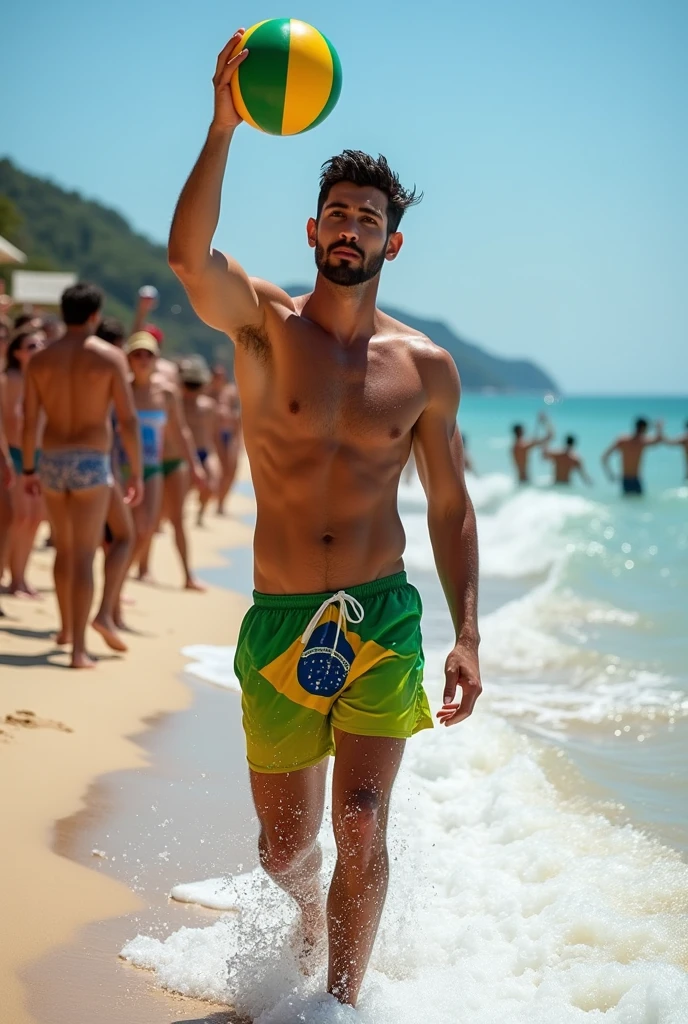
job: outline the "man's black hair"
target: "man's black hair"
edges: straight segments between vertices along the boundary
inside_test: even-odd
[[[646,431],[648,427],[648,420],[642,417],[640,417],[635,420],[635,425],[636,433],[638,433]]]
[[[385,157],[380,154],[377,159],[361,151],[353,150],[344,150],[341,154],[332,157],[322,165],[317,210],[317,218],[319,219],[330,191],[334,185],[345,182],[361,186],[375,187],[388,197],[387,220],[389,233],[397,231],[404,212],[410,207],[421,201],[423,193],[417,194],[415,187],[409,191],[402,186],[398,175],[392,171]]]
[[[566,442],[567,447],[571,447],[575,446],[576,442],[576,439],[574,435],[567,435],[565,440]]]
[[[96,285],[86,282],[79,282],[64,291],[61,297],[61,310],[64,323],[68,326],[82,326],[93,314],[98,313],[102,306],[104,297],[102,290]]]
[[[512,428],[513,432],[516,437],[519,437],[523,435],[523,424],[514,424]]]
[[[121,321],[114,317],[106,316],[101,321],[95,333],[100,338],[113,345],[120,346],[126,337],[126,331],[124,326]]]

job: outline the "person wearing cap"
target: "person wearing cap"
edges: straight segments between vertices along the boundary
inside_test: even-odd
[[[139,567],[139,579],[144,578],[141,572],[141,561],[151,542],[160,518],[163,493],[163,450],[165,431],[170,430],[176,437],[179,445],[193,456],[193,441],[181,414],[179,397],[174,386],[155,369],[160,350],[156,339],[148,332],[140,331],[130,337],[125,347],[131,373],[134,402],[139,424],[143,457],[144,496],[140,506],[134,510],[135,541],[130,563]],[[185,557],[183,561],[187,585],[193,580]],[[121,467],[123,478],[127,478],[128,466],[124,461]]]
[[[203,525],[203,517],[208,503],[213,496],[217,494],[222,472],[221,465],[216,448],[216,442],[218,430],[217,405],[216,401],[204,392],[210,381],[211,376],[207,363],[202,357],[196,356],[182,360],[179,368],[182,385],[183,406],[185,417],[194,440],[197,455],[203,471],[203,479],[198,487],[199,501],[197,520],[197,525]]]
[[[159,326],[148,321],[148,316],[158,305],[158,291],[154,286],[144,285],[139,289],[132,328],[131,335],[144,331],[151,335],[157,342],[159,349],[163,347],[164,333]],[[156,371],[166,378],[170,383],[179,384],[178,368],[176,363],[159,355],[156,366]]]
[[[122,442],[132,469],[126,499],[133,507],[142,495],[140,444],[133,398],[124,357],[116,348],[95,336],[103,299],[101,289],[83,281],[65,290],[60,300],[65,328],[64,336],[30,358],[25,376],[22,472],[27,495],[44,494],[56,549],[54,577],[62,625],[56,643],[72,645],[71,664],[73,668],[92,668],[95,664],[86,651],[85,632],[93,598],[93,559],[102,539],[112,483],[110,454],[112,442],[111,408],[114,404]],[[41,409],[45,414],[41,462],[36,466],[36,430]],[[92,624],[109,643],[106,625],[96,621]]]

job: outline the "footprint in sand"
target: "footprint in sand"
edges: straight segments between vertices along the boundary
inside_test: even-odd
[[[19,726],[25,728],[52,728],[69,733],[73,732],[73,729],[60,721],[40,718],[32,710],[18,710],[13,713],[6,714],[4,718],[4,724],[14,726]]]

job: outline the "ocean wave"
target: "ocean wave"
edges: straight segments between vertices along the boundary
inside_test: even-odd
[[[586,626],[610,625],[636,630],[644,626],[639,614],[583,599],[561,587],[562,568],[556,567],[545,582],[519,599],[506,604],[481,620],[481,662],[487,700],[494,711],[512,718],[527,719],[530,723],[560,731],[577,722],[596,724],[618,717],[665,720],[688,716],[688,694],[669,676],[642,668],[621,657],[585,646],[590,637]]]
[[[336,1024],[349,1020],[367,1024],[454,1024],[465,1016],[473,1024],[577,1024],[604,1019],[606,1024],[683,1024],[688,1006],[688,978],[685,973],[687,868],[677,856],[628,826],[618,828],[601,815],[567,804],[545,775],[537,744],[491,713],[477,711],[468,725],[419,735],[410,743],[395,791],[390,838],[391,885],[381,927],[356,1014],[321,996],[324,977],[301,978],[288,940],[294,921],[293,903],[257,869],[235,881],[232,898],[240,910],[205,928],[180,928],[164,940],[137,935],[120,954],[131,963],[154,971],[156,983],[174,991],[230,1005],[261,1024]],[[328,878],[335,856],[330,826],[322,834]]]

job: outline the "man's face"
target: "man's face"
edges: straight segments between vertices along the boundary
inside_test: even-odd
[[[330,191],[318,221],[311,219],[308,223],[308,241],[315,250],[316,265],[320,273],[333,283],[347,287],[363,284],[378,275],[384,262],[395,258],[404,239],[398,231],[388,237],[387,218],[388,199],[384,193],[372,187],[339,182]]]

